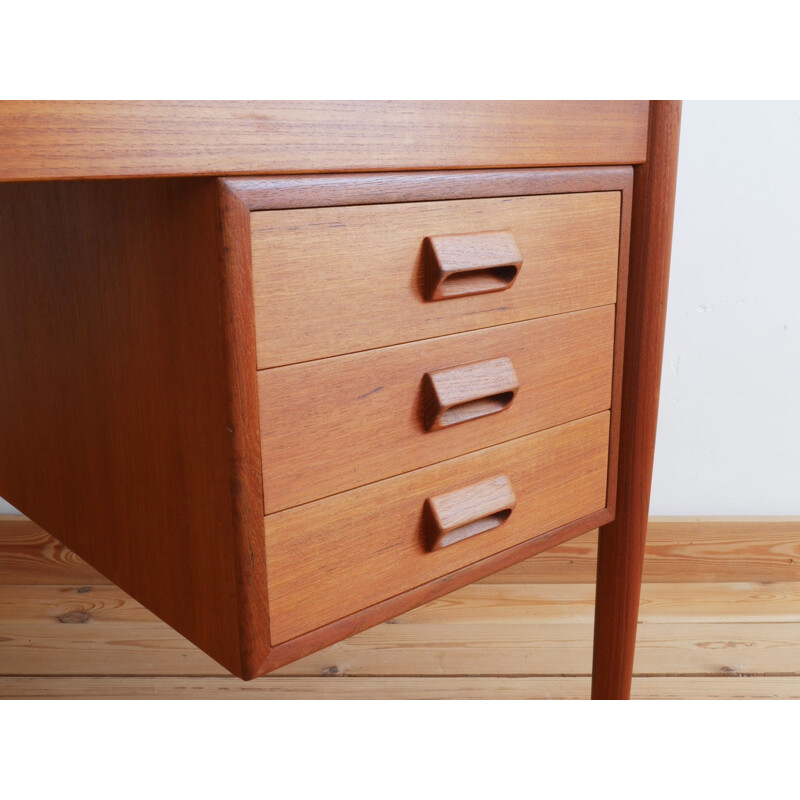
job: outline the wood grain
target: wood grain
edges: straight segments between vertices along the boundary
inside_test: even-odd
[[[754,518],[712,517],[654,518],[649,521],[643,581],[664,583],[701,582],[717,583],[749,581],[767,583],[800,581],[800,519],[776,517]],[[0,516],[0,584],[69,585],[80,587],[109,584],[109,580],[87,564],[77,555],[26,518],[15,515]],[[595,584],[598,532],[592,531],[483,578],[481,584],[582,583]]]
[[[414,675],[437,674],[462,675],[511,675],[536,674],[590,675],[592,670],[592,622],[558,625],[528,621],[502,625],[474,623],[458,625],[380,625],[284,667],[276,675]],[[650,675],[693,674],[697,675],[796,674],[800,641],[800,623],[686,623],[642,624],[634,668],[636,673]]]
[[[621,401],[623,382],[626,323],[628,308],[628,289],[631,215],[632,203],[632,181],[625,184],[621,192],[621,203],[617,284],[616,318],[614,340],[614,363],[612,385],[611,428],[609,458],[607,506],[613,516],[615,514],[618,471],[619,439],[622,405]]]
[[[596,629],[592,697],[598,699],[616,699],[629,697],[637,628],[637,613],[644,555],[657,420],[671,248],[681,107],[680,103],[662,101],[650,103],[647,163],[635,168],[631,237],[631,245],[619,449],[616,519],[601,530],[598,563]]]
[[[246,684],[233,678],[147,677],[49,677],[17,676],[0,678],[0,698],[35,699],[123,699],[326,700],[391,700],[406,699],[429,700],[553,700],[584,699],[589,695],[590,678],[549,676],[521,677],[352,677],[342,680],[336,677],[289,677],[263,678]],[[800,676],[752,676],[704,677],[678,676],[634,677],[632,698],[643,700],[695,700],[800,699]]]
[[[263,371],[258,374],[263,452],[270,454],[263,464],[265,504],[269,513],[343,491],[608,409],[610,405],[615,316],[613,305],[579,312]],[[495,358],[510,358],[522,388],[507,411],[427,433],[424,428],[423,376],[428,371]]]
[[[429,432],[485,417],[508,409],[519,389],[519,380],[510,357],[503,357],[477,361],[427,372],[423,376],[422,391],[423,427]]]
[[[409,625],[517,624],[528,622],[557,625],[593,622],[594,588],[591,584],[478,584],[466,586],[395,617],[390,624]],[[676,623],[800,622],[800,581],[764,583],[741,580],[737,582],[714,583],[698,582],[644,584],[642,594],[639,624]],[[92,624],[96,622],[115,622],[119,624],[157,622],[157,617],[115,585],[83,586],[0,585],[0,619],[4,625],[31,622],[70,624]]]
[[[466,199],[624,190],[632,185],[633,169],[629,166],[611,167],[569,167],[563,168],[468,170],[332,174],[250,177],[224,179],[226,184],[251,211],[270,210]]]
[[[519,587],[466,587],[430,609],[420,609],[281,669],[281,676],[441,676],[527,676],[590,675],[592,647],[591,588],[585,585],[537,586],[528,598],[522,595]],[[6,587],[0,594],[0,675],[154,675],[225,675],[221,667],[116,587],[105,587],[100,598],[60,587]],[[635,672],[639,675],[715,676],[732,680],[736,675],[797,675],[800,626],[798,619],[798,584],[763,587],[753,583],[710,586],[702,584],[645,584]],[[486,597],[487,588],[496,594]]]
[[[446,624],[455,625],[477,623],[511,624],[526,620],[554,624],[592,623],[594,615],[594,588],[593,584],[479,583],[463,588],[408,612],[397,619],[395,624]],[[800,622],[800,582],[763,583],[742,580],[738,582],[715,583],[697,582],[644,584],[639,619],[640,624],[671,623]]]
[[[520,678],[382,677],[339,679],[335,677],[269,677],[246,683],[224,677],[74,677],[0,676],[0,699],[183,699],[270,700],[445,699],[568,699],[585,698],[589,691],[589,679],[582,677],[563,678],[555,677]],[[764,679],[750,689],[755,695],[800,693],[800,679]],[[687,682],[662,678],[657,686],[660,693],[677,694]],[[725,695],[728,687],[723,683],[715,692]],[[647,692],[653,694],[652,679],[648,679]],[[738,693],[746,691],[739,680]]]
[[[215,392],[224,392],[229,414],[226,427],[231,449],[227,475],[233,499],[233,522],[229,545],[233,545],[238,599],[237,619],[241,659],[241,677],[252,678],[265,658],[270,647],[268,631],[268,592],[265,555],[262,537],[252,538],[262,524],[264,507],[258,386],[256,377],[257,359],[254,329],[254,304],[250,236],[250,215],[248,210],[223,182],[217,180],[214,185],[218,192],[222,305],[220,331],[225,357],[226,372],[224,386],[215,386]],[[207,324],[206,320],[199,320],[197,324]]]
[[[0,106],[0,181],[93,177],[128,177],[346,171],[638,163],[645,158],[647,101],[325,101],[213,102],[5,101]]]
[[[574,648],[584,648],[583,663],[588,665],[594,590],[590,570],[581,567],[586,583],[486,583],[470,585],[385,623],[387,638],[356,650],[328,649],[321,676],[319,662],[311,662],[298,674],[285,674],[244,683],[230,676],[116,586],[0,586],[0,671],[13,666],[17,672],[0,677],[0,697],[152,698],[454,698],[589,697],[589,675],[563,677],[567,667],[579,657]],[[647,563],[665,558],[668,573],[698,575],[691,583],[644,583],[641,599],[639,651],[644,654],[633,680],[632,697],[681,699],[797,697],[800,680],[797,658],[786,651],[800,649],[800,520],[788,518],[692,519],[651,519]],[[519,566],[546,567],[529,573],[528,580],[569,580],[575,568],[568,561],[584,558],[578,548],[596,538],[588,535],[547,552]],[[24,518],[0,518],[0,539],[7,555],[49,539]],[[472,650],[468,632],[491,637],[485,646],[496,655],[494,673],[466,676]],[[400,647],[405,655],[391,655],[408,674],[375,675],[372,671],[383,654]],[[548,629],[573,630],[568,652],[549,644]],[[417,658],[416,648],[426,649],[456,648],[454,659]],[[644,673],[666,653],[675,673]],[[81,569],[73,560],[54,562],[56,569]],[[492,577],[523,580],[514,569]],[[788,569],[785,582],[762,582]],[[762,666],[761,677],[740,670]],[[453,638],[437,637],[437,631],[452,630]],[[523,665],[523,673],[500,672]],[[703,580],[706,570],[717,582]],[[0,570],[0,584],[8,573]]]
[[[215,180],[6,184],[0,185],[0,376],[0,494],[234,672],[244,674],[252,657],[242,633],[257,596],[244,588],[244,573],[258,570],[263,534],[252,540],[252,523],[262,528],[252,306],[245,303],[250,271],[235,272],[243,265],[223,257],[218,189]]]
[[[490,231],[476,233],[444,235],[428,237],[424,240],[425,278],[425,299],[429,301],[443,300],[483,293],[508,290],[512,287],[522,263],[522,258],[511,231]]]
[[[262,675],[340,640],[358,633],[409,610],[421,604],[444,595],[490,574],[587,532],[611,520],[611,513],[606,508],[569,523],[539,536],[503,550],[474,563],[361,610],[330,624],[272,648],[267,659],[258,671]]]
[[[516,505],[516,496],[507,475],[502,474],[453,490],[426,498],[425,508],[428,550],[433,550],[452,545],[471,537],[487,532],[502,525],[508,520]]]
[[[67,547],[30,520],[18,515],[0,515],[0,584],[68,584],[83,585],[109,583],[108,579],[88,564]]]
[[[265,519],[267,562],[270,585],[270,630],[273,643],[283,642],[520,543],[605,508],[609,416],[606,412],[416,471],[272,515]],[[500,473],[508,475],[517,497],[517,509],[502,527],[441,550],[426,552],[422,515],[424,498]]]
[[[620,227],[620,193],[616,192],[577,194],[257,212],[251,215],[258,360],[260,368],[305,361],[609,304],[616,302]],[[462,233],[491,229],[513,230],[524,264],[512,289],[433,303],[424,301],[423,239],[428,235]]]
[[[765,582],[800,581],[800,521],[796,518],[709,518],[653,518],[649,521],[643,578],[645,582],[691,582],[696,581],[721,582],[747,580]],[[511,566],[502,573],[484,578],[484,582],[516,583],[541,582],[595,582],[597,559],[597,532],[561,545],[530,560]]]

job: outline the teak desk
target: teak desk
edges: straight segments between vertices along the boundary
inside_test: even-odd
[[[600,525],[592,696],[625,699],[630,690],[658,403],[680,114],[675,102],[527,102],[0,103],[0,490],[3,496],[236,675],[252,678]]]

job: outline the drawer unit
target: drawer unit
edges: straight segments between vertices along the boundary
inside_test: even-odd
[[[609,412],[579,420],[266,517],[265,526],[270,605],[270,634],[277,644],[448,574],[491,555],[602,510],[606,504],[609,439]],[[434,524],[426,507],[455,493],[450,512],[457,522],[452,526]],[[456,542],[434,549],[431,541],[440,532],[455,533]],[[500,479],[504,485],[500,491],[486,491],[485,483]]]
[[[3,234],[30,225],[29,269],[5,282],[10,340],[34,339],[46,321],[49,349],[61,349],[40,374],[18,363],[15,377],[30,389],[6,398],[3,414],[49,422],[27,426],[29,443],[10,427],[0,429],[5,452],[44,451],[52,441],[64,444],[60,458],[39,465],[54,490],[47,502],[31,502],[33,460],[18,459],[15,470],[0,469],[1,492],[238,675],[256,676],[614,518],[632,178],[629,166],[414,174],[245,178],[29,186],[19,190]],[[100,235],[53,249],[46,237],[68,242],[82,223],[70,214],[105,220]],[[65,278],[56,292],[48,284],[54,257]]]
[[[355,192],[350,205],[280,210],[282,182],[275,178],[259,195],[271,208],[259,211],[252,181],[227,183],[234,192],[244,192],[255,209],[249,213],[254,294],[270,642],[275,652],[306,652],[310,643],[359,627],[364,617],[383,618],[443,585],[456,585],[482,569],[590,527],[612,512],[615,494],[617,397],[626,287],[630,173],[624,169],[590,170],[595,180],[575,185],[576,173],[564,174],[563,192],[538,194],[540,173],[530,172],[529,192],[517,197],[471,197],[424,202],[378,203]],[[489,175],[473,191],[499,191]]]

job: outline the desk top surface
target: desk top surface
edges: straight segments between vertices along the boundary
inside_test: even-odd
[[[233,175],[394,170],[633,164],[645,161],[649,102],[645,101],[20,101],[0,101],[0,181],[207,175]]]

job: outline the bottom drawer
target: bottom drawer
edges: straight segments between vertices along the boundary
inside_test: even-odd
[[[609,443],[609,412],[605,412],[265,517],[270,637],[274,646],[522,542],[605,508]]]

